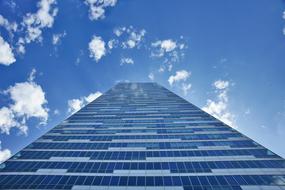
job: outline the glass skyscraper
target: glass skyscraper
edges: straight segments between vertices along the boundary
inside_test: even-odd
[[[259,190],[285,190],[285,163],[284,159],[210,115],[163,87],[155,83],[119,83],[101,96],[71,116],[16,154],[8,160],[0,165],[0,189],[44,189],[113,190],[131,189],[146,190]]]

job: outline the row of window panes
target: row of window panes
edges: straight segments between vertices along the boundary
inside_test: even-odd
[[[46,185],[74,185],[113,186],[209,186],[211,187],[226,186],[253,185],[285,185],[284,180],[284,176],[260,175],[261,176],[253,175],[249,175],[207,176],[159,176],[155,177],[149,176],[94,176],[71,176],[49,175],[41,175],[37,176],[31,175],[5,175],[0,177],[0,188],[3,189],[16,188],[14,189],[22,188],[26,188],[32,185],[44,185],[42,186],[35,186],[39,189],[42,189]]]
[[[139,139],[171,139],[192,140],[208,140],[223,139],[234,138],[243,137],[241,134],[237,133],[226,133],[224,134],[201,134],[181,135],[122,135],[116,136],[112,135],[108,136],[70,136],[72,135],[66,136],[59,136],[45,135],[40,138],[43,139],[49,139],[57,141],[64,141],[78,139],[84,139],[92,141],[107,141],[118,140]]]
[[[153,157],[157,158],[170,157],[197,157],[220,156],[254,156],[257,158],[282,158],[277,155],[266,149],[231,149],[229,150],[204,150],[182,151],[184,150],[176,151],[54,151],[26,151],[24,150],[13,156],[12,158],[27,159],[48,159],[51,157],[90,157],[90,159],[105,160],[144,160],[148,157],[149,158]]]
[[[171,172],[179,173],[198,172],[211,172],[211,169],[215,169],[248,168],[285,168],[285,160],[257,160],[255,161],[223,161],[183,162],[49,162],[27,161],[8,161],[2,164],[1,172],[34,172],[40,169],[68,169],[69,172],[90,172],[113,173],[113,170],[171,170]]]
[[[112,148],[138,147],[149,149],[197,149],[203,146],[211,147],[224,146],[228,146],[233,148],[256,147],[260,146],[256,144],[250,140],[241,140],[239,141],[211,141],[189,142],[124,142],[115,142],[111,143],[107,142],[95,143],[97,142],[81,143],[83,142],[78,143],[70,142],[71,143],[59,142],[35,142],[29,145],[27,148],[32,149],[62,149],[83,150],[83,149],[87,150],[91,149],[96,150],[100,150]]]

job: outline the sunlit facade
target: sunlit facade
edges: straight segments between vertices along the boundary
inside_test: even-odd
[[[86,190],[109,189],[120,190],[124,189],[155,190],[255,190],[265,189],[276,190],[285,189],[285,163],[284,159],[230,127],[163,87],[155,83],[119,83],[93,102],[89,104],[16,154],[0,166],[0,189],[75,189]]]

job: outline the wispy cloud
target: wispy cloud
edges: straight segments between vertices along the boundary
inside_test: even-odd
[[[192,84],[188,83],[182,83],[182,87],[181,88],[183,92],[184,95],[186,96],[189,92],[191,90]]]
[[[153,73],[149,73],[148,78],[152,81],[153,81],[155,77]]]
[[[114,33],[117,39],[117,42],[120,42],[120,46],[124,49],[127,49],[140,48],[141,44],[143,41],[146,34],[146,30],[144,29],[139,30],[131,26],[125,27],[127,26],[122,26],[124,27],[118,27],[113,30]]]
[[[185,55],[184,51],[187,47],[185,43],[186,42],[181,42],[184,40],[183,37],[179,37],[181,38],[178,40],[171,39],[159,40],[152,42],[150,48],[151,52],[150,56],[153,58],[155,58],[162,59],[163,65],[160,66],[159,72],[163,72],[167,69],[169,71],[171,71],[173,67],[173,64],[180,61],[184,56]]]
[[[225,123],[232,127],[237,128],[235,121],[235,115],[230,112],[228,108],[229,99],[228,96],[229,85],[230,85],[229,81],[218,80],[214,82],[213,85],[216,91],[215,91],[217,96],[215,100],[208,99],[207,102],[207,103],[202,109],[208,113],[219,119]]]
[[[175,75],[171,75],[168,80],[170,86],[171,86],[176,82],[182,81],[186,81],[189,76],[190,78],[191,73],[185,70],[179,70],[178,72],[177,70]]]
[[[89,6],[89,16],[90,20],[96,20],[103,19],[105,16],[105,9],[108,7],[112,7],[116,5],[117,1],[118,0],[85,0],[85,4]]]
[[[89,94],[88,96],[81,97],[77,99],[74,99],[68,100],[68,112],[72,114],[76,112],[86,105],[87,104],[98,98],[98,97],[102,95],[102,93],[98,91],[97,92]]]
[[[175,75],[171,75],[168,79],[168,82],[171,87],[174,87],[182,91],[185,96],[190,92],[192,85],[192,84],[188,82],[189,77],[191,76],[191,72],[190,71],[182,70],[178,70],[180,71],[176,71]]]
[[[121,64],[119,65],[130,64],[132,64],[130,65],[134,64],[134,60],[132,58],[128,57],[122,57],[121,60]]]
[[[13,34],[13,32],[16,32],[18,27],[18,24],[15,22],[10,22],[5,18],[1,15],[0,16],[0,26],[4,27],[10,34]]]
[[[64,31],[65,32],[54,34],[53,33],[52,39],[52,43],[53,45],[57,45],[61,43],[61,39],[65,37],[66,36],[66,32]]]
[[[230,82],[226,81],[219,80],[214,82],[214,86],[218,89],[222,90],[223,89],[228,88],[229,84],[229,83]]]
[[[37,10],[34,14],[30,12],[25,14],[19,24],[15,22],[10,22],[0,14],[0,26],[2,26],[8,31],[10,35],[9,35],[11,39],[9,44],[2,38],[4,37],[0,35],[0,64],[9,65],[15,62],[16,60],[12,50],[16,50],[14,53],[23,54],[26,52],[25,48],[26,44],[33,42],[42,42],[43,37],[42,35],[44,28],[51,28],[53,25],[55,16],[57,15],[58,9],[55,5],[57,4],[56,0],[40,0],[37,4]],[[5,53],[5,56],[1,55],[3,53]]]

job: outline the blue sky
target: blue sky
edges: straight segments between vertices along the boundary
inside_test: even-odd
[[[64,1],[52,0],[26,1],[7,0],[0,2],[0,136],[1,145],[0,160],[1,162],[33,141],[78,109],[101,94],[120,81],[153,81],[159,83],[227,123],[281,156],[285,156],[285,94],[284,86],[285,80],[285,2],[280,0],[272,1],[264,0],[240,1],[218,0],[220,1],[204,0],[200,1],[180,0],[176,2],[168,0],[145,1],[133,0],[74,0]]]

